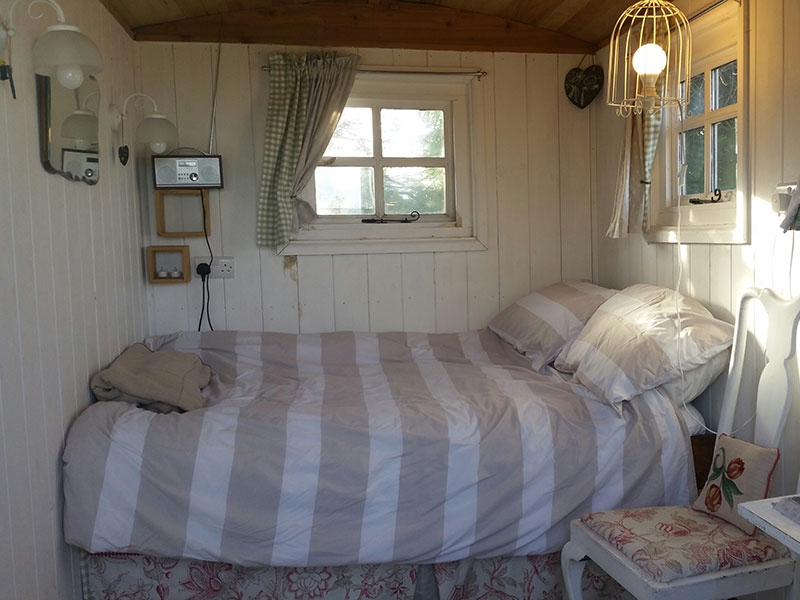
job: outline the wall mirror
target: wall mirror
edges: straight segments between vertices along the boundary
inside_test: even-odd
[[[43,167],[48,173],[59,174],[72,181],[81,181],[90,185],[96,184],[99,176],[98,129],[97,115],[100,104],[100,93],[98,83],[94,76],[88,76],[78,89],[67,89],[60,85],[51,83],[51,77],[36,75],[40,156]]]

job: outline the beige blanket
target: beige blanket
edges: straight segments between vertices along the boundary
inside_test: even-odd
[[[91,380],[91,390],[99,400],[116,400],[149,406],[165,413],[164,404],[187,411],[200,408],[206,404],[200,390],[209,383],[211,371],[196,354],[183,352],[169,351],[152,352],[144,344],[138,343],[130,346],[107,368],[97,373]]]

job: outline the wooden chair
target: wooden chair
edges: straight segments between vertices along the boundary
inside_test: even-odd
[[[752,538],[734,526],[685,506],[609,510],[592,515],[602,514],[603,535],[582,520],[571,522],[571,537],[563,550],[561,559],[568,600],[582,599],[581,578],[586,559],[590,558],[638,599],[721,599],[790,586],[788,598],[797,600],[800,587],[794,585],[795,561],[784,547],[759,531]],[[724,434],[732,431],[746,349],[748,308],[753,300],[762,301],[769,319],[766,347],[767,363],[760,377],[756,399],[755,444],[772,447],[778,446],[792,400],[791,381],[797,381],[796,341],[800,309],[800,298],[785,301],[771,290],[751,288],[743,293],[735,326],[734,343],[723,400],[719,429]],[[663,545],[665,522],[698,524],[678,533],[682,552],[674,553]],[[719,534],[712,539],[707,533],[701,535],[694,532],[712,529]],[[674,559],[669,569],[661,570],[658,565]],[[626,526],[614,528],[624,517]],[[638,550],[634,550],[630,539],[636,539]],[[667,521],[658,518],[663,513]]]

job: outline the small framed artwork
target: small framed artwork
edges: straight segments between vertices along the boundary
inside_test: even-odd
[[[210,234],[210,217],[208,191],[204,189],[156,189],[155,194],[155,208],[157,236],[162,237],[202,237],[206,234]]]
[[[191,281],[189,246],[151,246],[147,247],[147,261],[148,281],[153,284],[186,283]]]

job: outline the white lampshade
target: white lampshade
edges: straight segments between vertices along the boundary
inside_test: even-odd
[[[76,110],[68,117],[64,121],[61,128],[61,134],[63,138],[74,140],[75,148],[83,150],[88,150],[92,144],[97,142],[98,136],[98,119],[92,112],[85,110]]]
[[[158,113],[151,113],[146,115],[137,127],[136,136],[137,142],[150,144],[151,150],[158,155],[177,143],[177,130],[175,126],[165,115]]]
[[[32,50],[32,56],[34,71],[38,74],[56,78],[63,86],[69,89],[78,89],[86,76],[96,74],[103,70],[103,64],[101,55],[96,45],[76,27],[61,23],[49,27],[46,33],[37,40]]]

